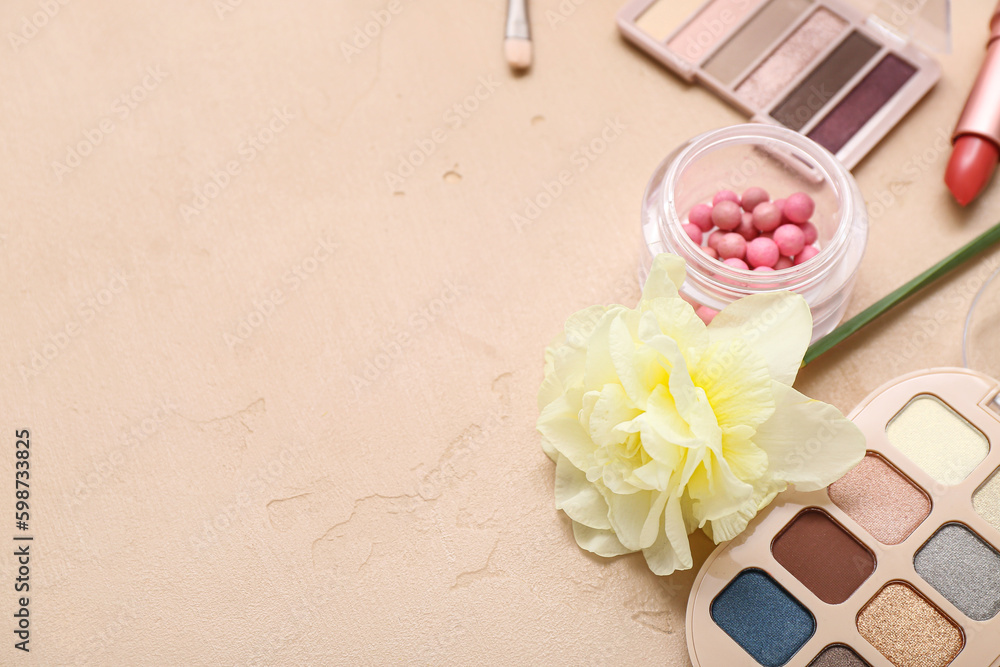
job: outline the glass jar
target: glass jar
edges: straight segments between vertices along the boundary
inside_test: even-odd
[[[806,137],[785,128],[760,124],[743,124],[701,134],[675,150],[659,165],[645,192],[642,209],[643,255],[642,278],[648,273],[654,255],[669,251],[687,260],[687,278],[680,292],[687,301],[719,310],[737,299],[756,293],[789,290],[803,295],[813,314],[813,342],[835,328],[844,315],[867,241],[868,217],[864,199],[852,175],[831,153]],[[817,255],[806,263],[771,272],[746,271],[723,264],[705,253],[681,228],[695,204],[711,204],[714,195],[722,189],[740,193],[752,186],[762,187],[774,199],[783,199],[798,191],[810,195],[817,206],[810,221],[818,228]]]

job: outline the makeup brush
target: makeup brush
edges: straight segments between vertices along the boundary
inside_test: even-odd
[[[504,49],[506,59],[510,67],[515,70],[527,70],[532,64],[532,44],[530,36],[530,29],[527,10],[527,0],[508,0],[508,9],[505,36]]]

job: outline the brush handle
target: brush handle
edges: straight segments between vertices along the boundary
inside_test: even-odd
[[[527,0],[508,0],[508,8],[505,37],[510,38],[530,40],[530,31],[527,8]]]

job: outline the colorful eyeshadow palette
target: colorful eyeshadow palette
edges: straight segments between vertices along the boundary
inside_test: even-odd
[[[791,491],[781,494],[751,522],[744,534],[712,553],[695,581],[687,611],[687,642],[694,667],[757,665],[772,667],[1000,667],[1000,445],[1000,408],[996,402],[1000,382],[965,369],[939,369],[904,376],[875,392],[851,416],[867,438],[868,453],[856,467],[827,489],[806,493]],[[811,443],[802,444],[805,455]]]
[[[686,79],[699,82],[756,121],[781,125],[806,135],[835,154],[849,169],[854,167],[940,79],[940,68],[933,59],[892,31],[894,21],[920,19],[925,26],[928,17],[919,14],[925,6],[935,8],[934,17],[947,16],[947,2],[927,0],[893,14],[890,22],[881,21],[837,0],[711,0],[695,8],[690,0],[635,0],[618,12],[618,26],[625,37],[657,60]]]

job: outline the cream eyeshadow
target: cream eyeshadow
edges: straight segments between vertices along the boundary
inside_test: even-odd
[[[950,486],[960,483],[984,460],[989,452],[989,443],[985,436],[962,417],[934,396],[922,395],[914,398],[893,418],[886,428],[886,433],[890,443],[915,463],[937,482]]]

